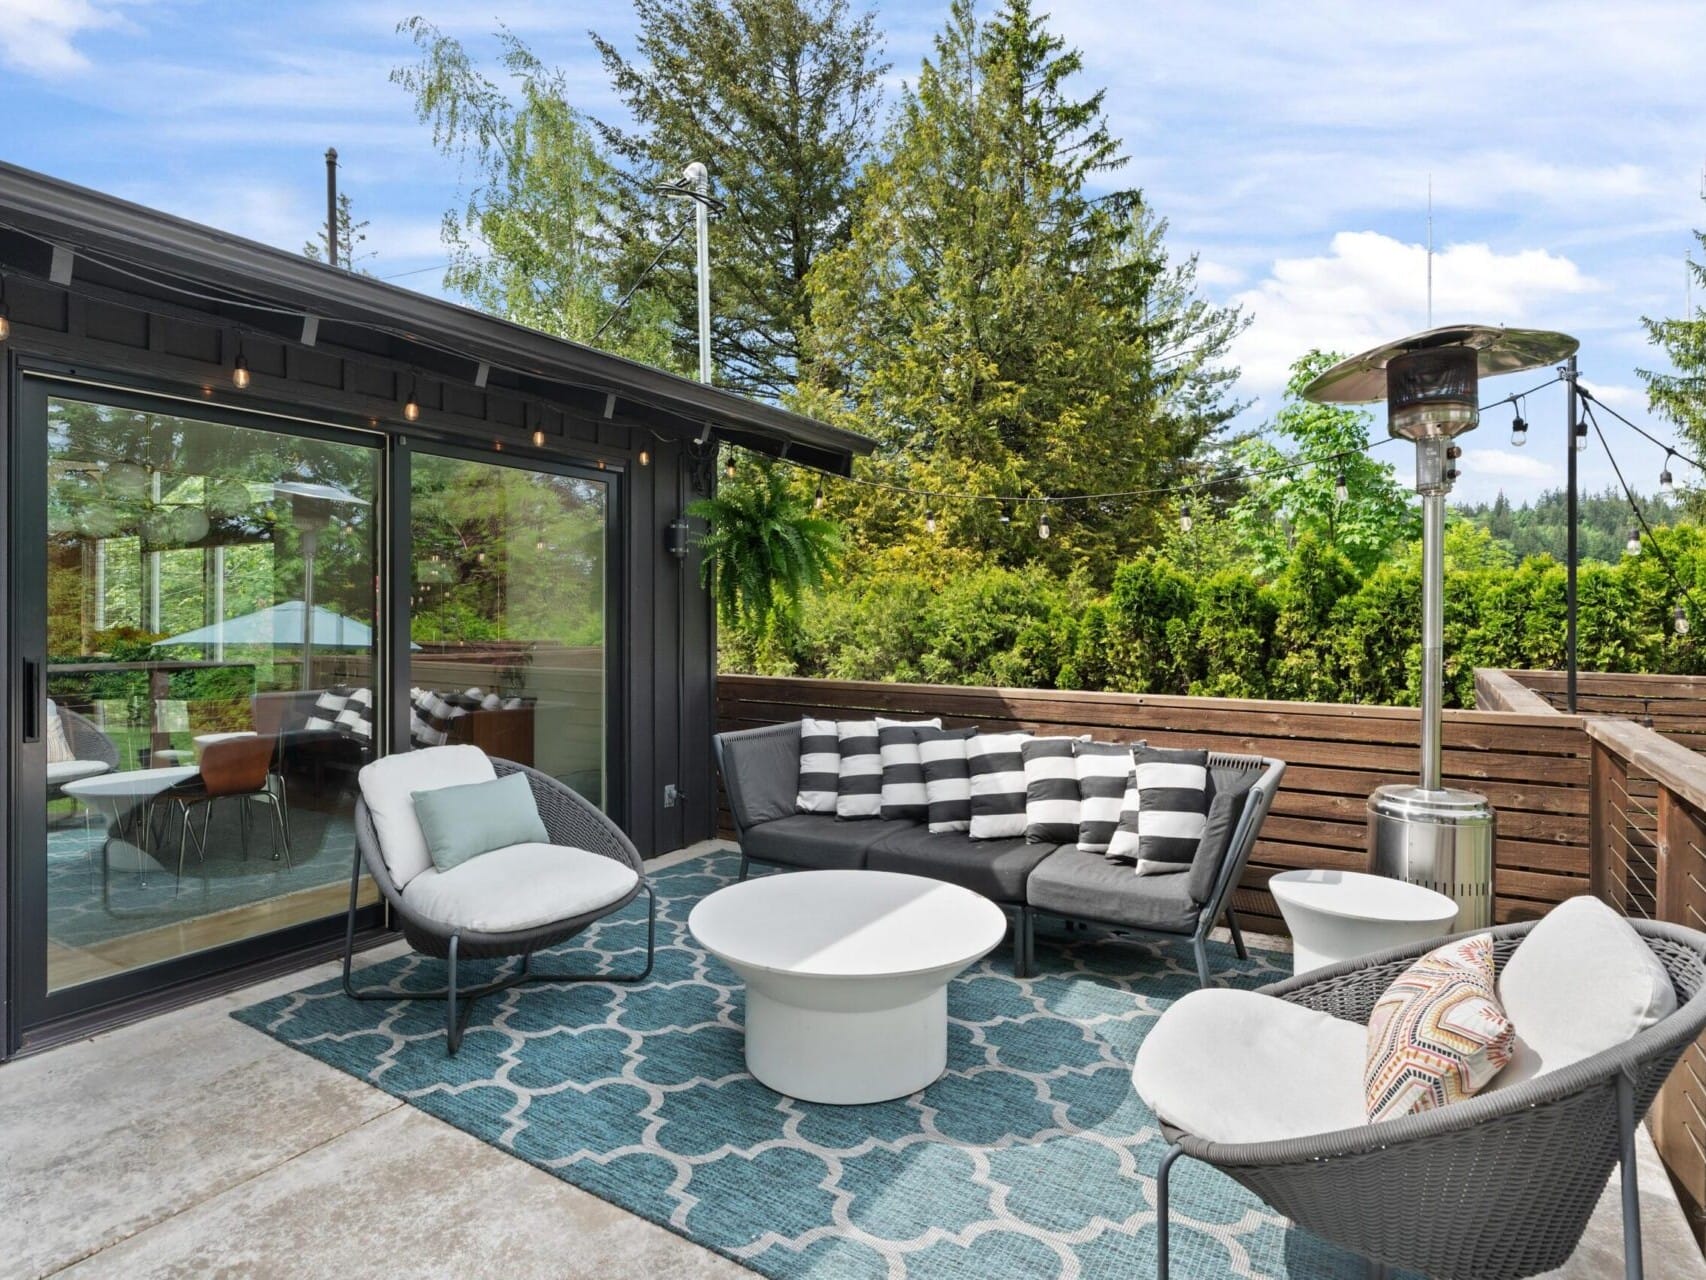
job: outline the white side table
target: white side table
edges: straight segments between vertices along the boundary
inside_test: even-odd
[[[1459,908],[1453,900],[1433,890],[1393,878],[1356,872],[1320,870],[1293,870],[1274,875],[1268,884],[1292,935],[1294,946],[1294,973],[1300,973],[1383,950],[1448,934],[1457,920]]]
[[[963,888],[920,877],[868,870],[827,870],[774,874],[726,887],[704,898],[690,913],[688,928],[705,949],[728,964],[746,983],[746,1062],[754,1077],[783,1095],[820,1103],[863,1104],[907,1096],[934,1082],[946,1068],[946,987],[951,978],[992,950],[1006,933],[1006,919],[996,904]]]

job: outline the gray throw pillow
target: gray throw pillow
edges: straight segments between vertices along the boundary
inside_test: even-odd
[[[551,843],[526,776],[517,772],[490,781],[412,792],[413,805],[432,861],[437,870],[443,873],[480,855],[518,843]]]
[[[1204,829],[1191,863],[1189,890],[1192,900],[1199,904],[1206,903],[1211,895],[1230,849],[1233,835],[1256,780],[1253,775],[1222,786],[1217,784],[1206,818]]]

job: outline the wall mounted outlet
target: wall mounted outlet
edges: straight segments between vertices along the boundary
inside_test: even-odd
[[[665,808],[672,808],[676,806],[680,797],[680,793],[676,784],[665,784],[663,796],[663,804]]]

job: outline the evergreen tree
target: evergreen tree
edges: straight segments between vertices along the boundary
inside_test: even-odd
[[[418,119],[432,126],[434,144],[470,169],[464,203],[443,215],[443,238],[453,253],[445,284],[477,307],[541,330],[667,367],[672,362],[669,303],[660,294],[642,286],[618,312],[618,248],[608,230],[616,208],[620,178],[585,119],[570,104],[566,76],[546,66],[508,29],[498,30],[503,70],[514,85],[513,95],[475,66],[462,44],[416,16],[398,24],[419,49],[420,61],[394,70],[390,79],[413,95]]]
[[[1706,307],[1696,306],[1692,313],[1678,319],[1642,319],[1650,342],[1663,350],[1674,372],[1636,371],[1647,387],[1650,407],[1674,423],[1696,451],[1706,450]],[[1686,265],[1697,289],[1706,297],[1706,265],[1689,260]],[[1693,233],[1702,251],[1706,253],[1706,232]]]
[[[366,231],[370,224],[368,220],[354,221],[352,200],[348,193],[339,193],[337,200],[337,249],[333,263],[354,270],[357,263],[375,256],[373,251],[357,252],[358,246],[367,240]],[[311,240],[304,243],[303,252],[305,256],[318,261],[326,261],[328,244],[326,228],[322,227]]]
[[[881,41],[870,12],[855,17],[845,0],[635,0],[639,31],[632,57],[596,34],[592,35],[614,87],[635,123],[633,129],[599,123],[600,136],[626,170],[619,224],[629,278],[650,264],[690,206],[657,196],[656,184],[677,180],[689,161],[705,162],[727,210],[711,220],[713,366],[718,383],[772,399],[788,395],[797,380],[804,336],[813,323],[805,279],[820,255],[848,238],[852,184],[869,153],[880,107]],[[667,254],[651,276],[679,319],[674,340],[681,365],[691,367],[697,360],[696,284],[691,251]]]
[[[814,346],[802,406],[878,437],[883,447],[871,468],[874,478],[951,495],[931,503],[937,534],[925,532],[926,503],[877,489],[860,490],[851,532],[868,553],[896,546],[1017,564],[1040,558],[1063,570],[1080,565],[1105,582],[1117,560],[1147,544],[1155,530],[1154,505],[1130,500],[1049,504],[1050,540],[1039,540],[1040,506],[954,500],[967,492],[1035,498],[1140,489],[1176,480],[1190,455],[1233,411],[1223,398],[1228,374],[1215,366],[1240,322],[1195,297],[1193,261],[1169,265],[1161,242],[1164,229],[1133,188],[1091,191],[1126,162],[1106,123],[1101,92],[1078,99],[1068,89],[1082,61],[1033,14],[1028,0],[1011,0],[981,24],[969,0],[956,0],[934,51],[901,103],[883,151],[861,182],[851,240],[819,261],[811,276]]]

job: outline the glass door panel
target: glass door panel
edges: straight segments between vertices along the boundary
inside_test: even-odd
[[[371,447],[50,394],[46,404],[45,697],[41,738],[45,759],[45,988],[48,995],[344,911],[353,850],[352,813],[356,770],[372,756],[379,715],[375,631],[379,453]]]
[[[547,772],[602,806],[607,804],[606,610],[609,492],[605,481],[416,452],[411,471],[411,741],[416,747],[465,742]]]

